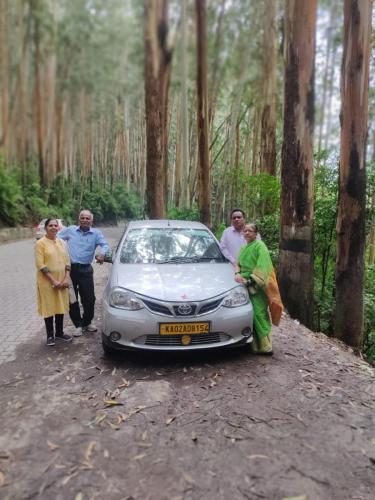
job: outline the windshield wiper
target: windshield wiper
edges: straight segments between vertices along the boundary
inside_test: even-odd
[[[222,262],[223,260],[221,256],[211,257],[204,256],[200,257],[197,257],[197,261],[199,262],[204,261],[212,261],[218,262],[216,261]]]
[[[158,264],[177,263],[186,263],[197,262],[199,258],[195,257],[177,256],[175,256],[165,261],[161,261],[157,262]]]

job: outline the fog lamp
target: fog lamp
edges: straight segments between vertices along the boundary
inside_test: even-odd
[[[117,341],[121,338],[121,334],[118,332],[111,332],[110,336],[109,336],[112,341]]]
[[[250,327],[246,327],[246,328],[242,330],[241,334],[245,337],[247,337],[245,338],[251,337],[252,333],[252,331]]]

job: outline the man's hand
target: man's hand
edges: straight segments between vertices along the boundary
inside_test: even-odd
[[[99,254],[95,256],[96,262],[99,264],[103,264],[105,256],[100,254]]]

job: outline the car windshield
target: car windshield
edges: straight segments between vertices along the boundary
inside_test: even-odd
[[[155,263],[160,264],[175,263],[208,262],[212,261],[217,262],[226,262],[215,239],[207,230],[201,229],[171,228],[140,228],[130,230],[125,239],[121,248],[120,255],[120,262],[125,264],[144,263]]]

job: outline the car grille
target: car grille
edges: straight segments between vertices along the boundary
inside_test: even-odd
[[[210,312],[217,308],[220,304],[222,300],[222,296],[220,299],[204,304],[199,311],[198,315]]]
[[[147,307],[154,312],[159,313],[170,316],[173,316],[173,314],[169,308],[161,304],[154,302],[149,301],[142,299],[142,300]]]
[[[181,335],[170,335],[166,336],[154,335],[147,335],[136,340],[136,344],[137,343],[149,346],[161,346],[166,347],[171,346],[175,346],[183,348],[186,347],[181,344]],[[209,333],[211,334],[193,335],[191,337],[191,343],[188,345],[198,345],[213,344],[218,343],[229,338],[227,335],[218,333]]]
[[[210,302],[204,303],[199,309],[199,304],[187,302],[171,304],[170,308],[165,304],[148,300],[146,300],[142,297],[143,303],[153,312],[167,316],[182,317],[186,318],[196,316],[209,313],[218,308],[223,299],[223,297]],[[179,310],[180,306],[190,306],[190,310],[187,315],[183,310]]]

